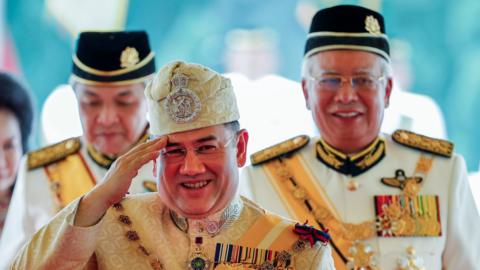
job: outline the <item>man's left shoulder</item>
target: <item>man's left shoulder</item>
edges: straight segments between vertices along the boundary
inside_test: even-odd
[[[308,144],[309,140],[310,140],[309,136],[305,135],[299,135],[279,143],[256,152],[250,156],[250,160],[252,165],[259,165],[279,157],[291,154],[301,149]]]
[[[399,129],[394,132],[391,136],[392,140],[398,144],[405,147],[419,151],[447,158],[451,158],[454,153],[454,144],[451,142],[446,140],[434,138],[412,132],[407,130]]]

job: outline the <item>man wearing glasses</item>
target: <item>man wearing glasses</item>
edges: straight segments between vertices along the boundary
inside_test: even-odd
[[[385,31],[383,17],[378,13],[365,8],[345,5],[321,10],[314,16],[306,44],[302,73],[302,86],[307,106],[322,137],[311,139],[307,136],[300,136],[253,154],[251,158],[253,166],[246,169],[243,174],[253,200],[270,210],[297,220],[307,220],[319,228],[329,228],[332,239],[331,243],[336,269],[479,269],[480,231],[476,228],[480,222],[469,186],[463,158],[453,153],[452,143],[423,136],[404,130],[399,130],[390,135],[380,133],[384,109],[388,107],[392,84],[389,56],[389,43]]]
[[[71,202],[87,192],[100,182],[116,157],[126,152],[138,143],[146,141],[148,137],[148,123],[146,117],[146,104],[143,93],[146,83],[152,78],[155,71],[154,53],[150,48],[147,33],[143,31],[121,31],[119,32],[83,32],[79,35],[76,50],[72,60],[73,64],[70,81],[78,101],[79,113],[84,133],[81,137],[68,139],[59,143],[28,153],[21,164],[9,211],[0,244],[0,269],[6,269],[18,251],[31,237],[36,231],[49,222],[56,213]],[[150,191],[149,187],[154,185],[152,169],[145,168],[132,183],[130,193]]]
[[[117,160],[106,175],[104,181],[83,197],[75,201],[63,210],[45,227],[41,229],[16,257],[13,269],[182,269],[204,270],[210,269],[334,269],[330,249],[327,244],[328,234],[305,224],[298,224],[267,212],[252,202],[238,195],[238,168],[245,164],[248,139],[247,131],[239,128],[239,115],[233,90],[229,80],[202,66],[180,62],[174,62],[163,67],[145,91],[149,108],[150,130],[155,139],[134,148]],[[153,159],[155,165],[158,193],[136,195],[123,199],[139,168]]]

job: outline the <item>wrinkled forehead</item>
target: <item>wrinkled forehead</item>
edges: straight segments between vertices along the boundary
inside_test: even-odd
[[[168,139],[168,145],[189,145],[208,142],[220,142],[225,140],[232,136],[231,131],[223,124],[216,125],[202,128],[180,132],[173,133],[165,135]],[[152,138],[159,137],[152,134]]]
[[[309,72],[315,74],[319,72],[346,73],[345,74],[381,72],[384,60],[379,56],[373,53],[363,51],[351,50],[332,50],[330,51],[326,51],[320,52],[311,56],[306,59],[307,63],[306,64]]]
[[[145,83],[138,83],[123,85],[107,85],[109,84],[101,85],[88,85],[80,83],[76,83],[72,85],[72,87],[77,95],[78,96],[104,97],[113,97],[136,96],[143,98],[143,91],[145,87]]]

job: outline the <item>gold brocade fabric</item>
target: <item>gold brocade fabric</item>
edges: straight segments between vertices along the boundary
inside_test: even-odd
[[[40,262],[47,262],[47,269],[55,269],[59,266],[63,269],[83,269],[83,265],[90,260],[94,251],[96,261],[93,269],[152,269],[151,258],[157,258],[163,269],[174,270],[186,270],[192,250],[196,247],[192,244],[200,234],[186,233],[178,228],[172,220],[169,209],[164,206],[156,193],[135,195],[121,202],[121,209],[111,208],[98,224],[89,228],[78,228],[70,225],[73,221],[78,201],[61,211],[52,222],[37,233],[30,244],[24,247],[17,257],[13,269],[37,269]],[[231,226],[214,236],[203,235],[202,250],[207,258],[212,261],[215,256],[215,248],[218,243],[233,244],[237,243],[261,217],[265,215],[264,210],[245,198],[241,198],[244,206],[239,217]],[[293,269],[333,269],[329,249],[321,245],[316,245],[312,248],[309,246],[295,257]],[[216,269],[235,269],[233,264],[219,264]],[[284,223],[293,225],[293,222],[282,219]],[[208,269],[213,269],[212,263]],[[124,217],[119,216],[128,216],[128,220]]]

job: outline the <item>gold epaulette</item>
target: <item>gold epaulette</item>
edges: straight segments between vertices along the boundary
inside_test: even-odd
[[[255,153],[250,156],[251,164],[254,165],[258,165],[265,162],[285,154],[291,153],[300,149],[304,146],[309,142],[309,137],[306,135],[300,135],[270,147]]]
[[[392,135],[393,140],[398,143],[405,146],[415,149],[423,151],[448,158],[452,156],[454,145],[453,143],[448,141],[429,137],[422,135],[417,134],[410,131],[404,130],[396,130]]]
[[[71,138],[55,144],[54,144],[32,152],[28,153],[28,170],[32,170],[40,167],[45,166],[60,160],[79,151],[81,147],[81,142],[79,138]]]
[[[149,192],[157,192],[158,190],[157,191],[157,186],[155,181],[145,180],[144,179],[143,184],[142,182],[144,188]]]

